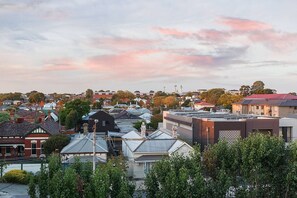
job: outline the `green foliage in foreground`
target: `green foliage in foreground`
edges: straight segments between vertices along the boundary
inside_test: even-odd
[[[124,162],[120,159],[112,159],[106,164],[100,164],[97,168],[94,174],[93,174],[91,162],[85,163],[81,163],[78,158],[75,159],[75,163],[66,168],[63,168],[58,155],[52,155],[49,160],[48,167],[42,166],[39,173],[31,178],[28,191],[30,197],[41,197],[62,198],[78,198],[83,197],[87,198],[96,197],[102,197],[129,198],[133,195],[135,187],[127,178],[123,167]]]
[[[254,134],[249,137],[231,144],[223,141],[208,147],[201,155],[197,150],[192,157],[176,156],[157,162],[145,179],[145,183],[148,197],[224,197],[297,197],[297,142],[292,143],[287,147],[282,139],[277,137],[260,134]]]

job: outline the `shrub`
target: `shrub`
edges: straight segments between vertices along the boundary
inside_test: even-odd
[[[31,174],[23,170],[12,170],[8,172],[3,176],[4,181],[10,183],[27,184],[29,183],[30,176]]]

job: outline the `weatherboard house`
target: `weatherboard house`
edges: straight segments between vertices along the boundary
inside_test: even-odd
[[[36,158],[40,157],[43,153],[43,143],[52,135],[59,134],[59,127],[58,123],[51,119],[47,119],[47,120],[37,124],[35,123],[31,123],[26,121],[22,118],[15,119],[17,120],[8,121],[0,123],[0,158],[17,158],[21,157],[28,158]]]

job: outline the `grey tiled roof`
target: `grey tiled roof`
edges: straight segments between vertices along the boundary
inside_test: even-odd
[[[59,134],[59,124],[51,120],[48,120],[44,122],[39,124],[32,123],[25,121],[18,123],[8,121],[0,123],[0,136],[4,137],[11,136],[25,136],[33,130],[39,127],[40,127],[50,134],[52,135]]]

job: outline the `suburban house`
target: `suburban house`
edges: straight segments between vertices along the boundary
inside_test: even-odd
[[[59,134],[59,127],[58,123],[51,119],[45,120],[38,124],[25,121],[23,118],[16,118],[18,119],[0,123],[0,158],[10,158],[23,157],[27,158],[36,157],[40,157],[41,154],[43,154],[43,148],[42,144],[52,135]]]
[[[96,131],[100,132],[104,132],[106,136],[108,131],[119,131],[115,124],[114,117],[102,110],[100,110],[96,112],[91,112],[86,116],[83,117],[82,120],[83,123],[88,123],[88,131],[93,131],[94,129],[94,124],[95,124],[94,120],[98,120],[98,122],[96,124]]]
[[[200,144],[202,150],[206,145],[217,143],[220,139],[224,139],[229,142],[232,142],[239,138],[243,138],[248,137],[250,133],[256,132],[278,136],[279,136],[279,118],[271,118],[258,116],[248,115],[240,115],[232,114],[225,112],[216,112],[178,111],[163,111],[163,128],[170,130],[173,126],[177,127],[178,136],[185,141],[191,145]]]
[[[74,162],[75,161],[75,157],[79,157],[80,161],[82,162],[93,161],[93,133],[90,133],[86,132],[83,134],[76,134],[76,135],[67,146],[64,147],[60,153],[62,157],[62,163],[70,164]],[[97,134],[96,135],[96,140],[95,147],[96,159],[95,157],[96,162],[106,163],[108,150],[107,144],[105,140]]]
[[[146,137],[145,125],[142,126],[141,134],[137,133],[139,132],[132,131],[122,136],[122,151],[125,158],[126,156],[128,163],[128,175],[136,179],[143,179],[151,168],[154,163],[164,158],[169,157],[176,153],[186,156],[193,152],[193,148],[187,143],[177,139],[176,135],[176,131],[173,130],[172,132],[164,129],[155,131],[155,132],[147,136]]]
[[[200,102],[195,102],[194,105],[194,109],[196,110],[200,110],[206,108],[213,108],[216,106],[214,104],[206,103],[208,102],[198,101]]]
[[[277,117],[285,117],[289,115],[289,114],[293,114],[297,113],[297,96],[296,96],[289,94],[253,94],[253,95],[245,97],[242,101],[232,104],[232,111],[233,113],[242,114],[250,114],[261,115]]]

